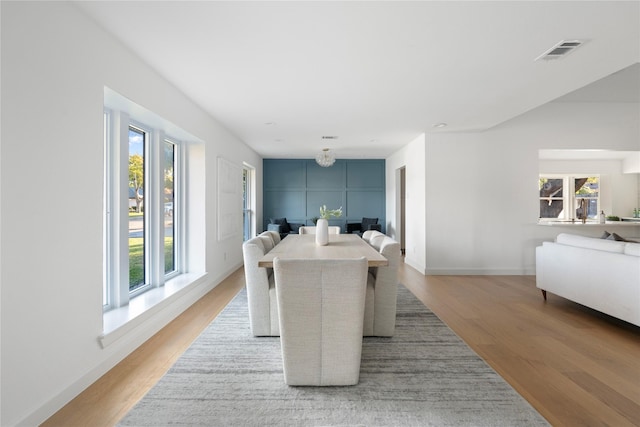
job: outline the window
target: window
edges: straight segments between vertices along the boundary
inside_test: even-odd
[[[164,182],[163,193],[164,201],[163,210],[164,220],[164,273],[169,276],[174,275],[177,271],[176,231],[174,220],[174,203],[175,199],[174,180],[174,173],[176,166],[178,144],[169,140],[164,140]]]
[[[103,348],[142,328],[147,328],[158,320],[171,318],[171,313],[184,302],[197,298],[198,286],[207,286],[211,281],[207,272],[206,173],[205,142],[171,122],[105,86],[104,89],[104,177],[103,200],[104,209],[103,236],[102,332],[98,339]]]
[[[600,211],[600,176],[579,176],[557,175],[539,175],[539,189],[540,205],[539,218],[543,221],[554,219],[565,220],[572,220],[584,218],[589,219],[597,219]]]
[[[128,203],[129,207],[128,222],[128,228],[129,232],[128,241],[129,265],[129,291],[134,291],[144,286],[146,281],[145,276],[145,227],[145,219],[143,202],[145,191],[145,150],[147,146],[148,133],[130,126],[128,133],[128,144],[129,148],[128,163]]]
[[[182,175],[180,164],[182,144],[178,140],[167,137],[161,129],[132,120],[127,113],[115,110],[105,111],[105,203],[107,210],[105,225],[105,276],[103,292],[103,307],[107,310],[127,305],[132,298],[146,291],[163,286],[168,279],[181,274],[182,270],[180,221],[182,221],[180,184]]]
[[[253,168],[246,165],[243,168],[243,241],[249,240],[255,233],[253,231],[255,228],[254,224],[253,209]]]

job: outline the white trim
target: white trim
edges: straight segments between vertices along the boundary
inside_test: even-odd
[[[172,210],[173,232],[174,258],[174,271],[167,274],[164,273],[164,259],[163,262],[163,268],[164,280],[167,281],[186,271],[183,261],[186,257],[184,241],[183,212],[186,207],[182,203],[183,195],[186,190],[182,183],[186,180],[186,168],[184,168],[182,163],[184,148],[185,144],[164,134],[162,141],[163,151],[164,154],[165,144],[169,143],[173,145],[173,165],[174,171],[173,180],[173,206]],[[165,213],[164,212],[164,196],[161,200],[162,207],[161,220],[163,226],[161,237],[166,238],[164,226]],[[164,177],[164,170],[160,170]],[[164,191],[164,185],[162,185],[162,191]],[[161,164],[164,165],[164,158]]]
[[[405,263],[424,275],[426,275],[426,267],[408,256],[405,256]]]
[[[187,272],[189,270],[187,265],[188,255],[188,241],[189,237],[188,230],[188,213],[187,196],[188,164],[189,158],[187,150],[188,146],[185,142],[176,146],[176,156],[174,168],[174,201],[174,248],[176,248],[176,267],[179,273]],[[179,169],[180,173],[178,178],[175,175],[175,169]]]
[[[150,193],[145,195],[145,216],[148,222],[150,232],[148,237],[149,257],[149,282],[152,287],[159,287],[163,286],[165,280],[164,267],[164,208],[163,204],[164,182],[163,160],[164,154],[164,132],[155,130],[150,134],[150,148],[148,151],[148,175],[147,187]]]
[[[242,171],[246,171],[247,179],[247,193],[245,196],[247,200],[246,207],[242,206],[244,211],[245,207],[249,212],[249,224],[248,239],[256,235],[257,226],[256,221],[256,199],[257,195],[256,186],[256,171],[254,167],[243,161]],[[243,222],[243,239],[244,237],[244,229],[245,227]]]
[[[459,269],[455,268],[447,269],[431,269],[427,268],[424,275],[479,275],[484,276],[493,275],[497,276],[502,275],[513,275],[517,276],[528,275],[535,275],[535,267],[526,267],[523,269],[502,269],[498,268],[494,269],[493,268],[481,269],[467,269],[463,268]]]

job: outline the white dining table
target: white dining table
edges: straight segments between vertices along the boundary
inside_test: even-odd
[[[329,234],[329,244],[322,246],[315,243],[315,235],[305,234],[290,234],[278,244],[270,251],[263,256],[259,261],[259,267],[273,267],[273,261],[276,256],[282,259],[350,259],[364,257],[368,260],[368,267],[383,266],[388,265],[388,260],[359,236],[354,234]]]

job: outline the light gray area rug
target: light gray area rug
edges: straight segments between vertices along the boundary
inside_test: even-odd
[[[246,293],[244,288],[192,345],[161,380],[132,410],[121,422],[121,426],[155,426],[178,425],[201,426],[541,426],[549,424],[527,402],[453,332],[403,286],[399,286],[396,334],[393,338],[364,338],[359,385],[347,387],[289,387],[284,383],[279,338],[253,337],[249,329]]]

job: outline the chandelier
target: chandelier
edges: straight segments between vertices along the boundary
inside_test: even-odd
[[[319,154],[317,154],[315,159],[318,165],[322,167],[328,167],[332,166],[335,162],[335,156],[328,148],[324,148]]]

